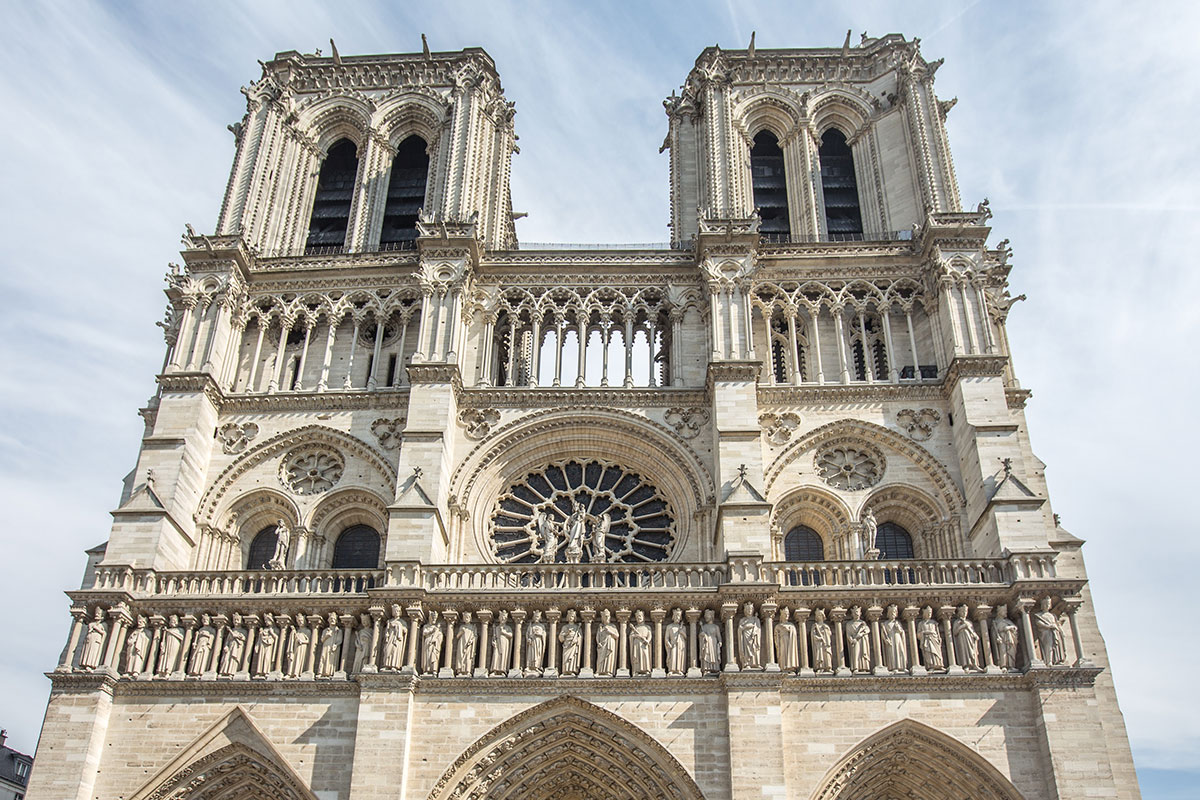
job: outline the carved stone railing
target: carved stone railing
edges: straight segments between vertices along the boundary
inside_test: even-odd
[[[123,566],[113,567],[100,566],[96,570],[96,579],[92,589],[102,591],[122,591],[145,597],[166,596],[199,597],[254,595],[309,595],[363,593],[384,583],[384,570],[333,570],[276,571],[270,570],[236,571],[170,571],[138,570]]]
[[[715,588],[726,582],[728,571],[726,565],[718,563],[616,564],[558,564],[468,565],[426,566],[411,562],[389,563],[387,586],[420,588],[431,591],[552,591],[590,589],[610,591],[640,591],[658,589],[670,590]]]

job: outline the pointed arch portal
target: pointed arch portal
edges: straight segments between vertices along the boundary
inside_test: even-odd
[[[918,797],[924,800],[1024,800],[1019,792],[998,770],[979,754],[955,739],[930,727],[906,718],[891,725],[865,739],[826,774],[812,800],[890,800],[897,798]]]
[[[545,702],[513,717],[478,740],[445,772],[431,794],[429,800],[465,800],[485,797],[489,800],[563,800],[645,800],[649,798],[672,800],[704,800],[696,784],[681,764],[650,736],[616,715],[572,696]]]

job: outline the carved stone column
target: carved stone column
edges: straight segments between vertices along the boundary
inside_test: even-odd
[[[694,607],[686,609],[685,616],[688,623],[689,637],[689,659],[686,677],[691,678],[701,677],[698,659],[698,621],[701,615],[700,610]]]
[[[582,665],[578,677],[585,678],[595,677],[592,667],[592,652],[593,648],[592,631],[592,623],[596,615],[595,609],[585,608],[579,614],[583,624],[583,642]]]
[[[556,608],[549,608],[545,615],[549,625],[549,631],[547,645],[547,665],[543,673],[544,677],[556,677],[558,673],[558,664],[557,660],[559,644],[558,637],[558,624],[561,617],[561,611]]]
[[[59,664],[56,668],[55,672],[67,672],[72,671],[75,653],[83,630],[86,625],[86,608],[73,607],[70,612],[73,619],[68,641],[60,656]]]
[[[985,604],[981,604],[975,607],[975,619],[977,624],[981,647],[983,652],[983,660],[982,665],[987,673],[1000,673],[1000,669],[994,665],[993,651],[990,639],[989,623],[993,607]]]
[[[736,602],[727,602],[722,605],[721,616],[725,624],[724,649],[725,662],[724,671],[729,672],[738,672],[739,668],[736,658],[736,651],[734,633],[734,618],[738,608]]]
[[[131,621],[131,615],[124,604],[120,604],[109,609],[107,613],[110,622],[110,626],[104,658],[101,664],[101,671],[110,671],[115,674],[119,674],[119,662],[122,652],[124,640],[128,626]]]
[[[244,618],[247,629],[247,637],[243,652],[242,658],[237,671],[239,678],[250,678],[250,667],[258,630],[260,623],[260,618],[256,615],[251,614]]]
[[[885,665],[882,656],[880,629],[880,620],[883,610],[880,606],[872,606],[867,609],[866,613],[871,632],[871,652],[872,672],[877,675],[887,675],[891,673]]]
[[[372,632],[370,650],[363,662],[362,672],[367,673],[374,673],[378,672],[377,658],[381,633],[381,623],[384,616],[384,609],[378,606],[374,606],[369,609],[369,613],[372,619]]]
[[[335,671],[334,678],[345,679],[351,672],[353,644],[353,627],[356,617],[352,614],[342,614],[339,618],[343,631],[343,640],[342,644],[340,669]]]
[[[191,649],[198,623],[197,619],[194,615],[188,614],[179,619],[184,631],[184,640],[179,652],[177,661],[174,665],[168,664],[159,668],[159,674],[163,676],[176,675],[182,678],[186,673],[186,666],[190,660]]]
[[[150,616],[148,621],[152,632],[148,653],[142,676],[147,678],[152,677],[156,674],[157,666],[156,661],[161,647],[163,632],[166,621],[162,615],[155,614]]]
[[[523,623],[527,615],[527,611],[517,608],[510,613],[514,623],[513,658],[508,677],[522,677],[524,673],[522,663],[524,652]]]
[[[666,610],[662,608],[655,608],[650,610],[650,617],[653,624],[653,638],[652,648],[653,656],[651,677],[667,677],[663,664],[663,621],[666,615]]]
[[[966,672],[958,662],[952,631],[952,623],[955,613],[955,607],[948,605],[938,608],[938,618],[942,625],[942,634],[945,650],[947,674],[963,674]]]
[[[420,632],[420,624],[423,618],[423,614],[420,604],[407,607],[406,611],[409,621],[409,630],[405,663],[401,671],[408,674],[415,674],[416,670],[417,654]]]
[[[623,608],[617,610],[615,614],[618,624],[618,663],[615,677],[630,677],[630,672],[628,665],[628,621],[632,612],[628,609]]]
[[[442,617],[446,620],[442,664],[437,676],[443,678],[454,677],[453,659],[456,622],[459,616],[457,611],[451,609],[442,612]]]
[[[1046,667],[1045,661],[1037,657],[1035,649],[1029,610],[1034,604],[1034,599],[1023,597],[1016,602],[1020,617],[1020,624],[1022,635],[1022,642],[1025,653],[1027,669]]]
[[[762,604],[760,614],[764,624],[764,670],[768,672],[779,672],[780,668],[777,662],[774,637],[774,625],[777,603],[771,599]]]
[[[1068,618],[1076,660],[1073,666],[1080,667],[1089,667],[1094,666],[1093,662],[1087,657],[1084,651],[1082,640],[1076,617],[1076,613],[1081,606],[1083,601],[1081,597],[1065,598],[1063,600]]]
[[[313,680],[315,675],[315,661],[317,649],[321,638],[320,631],[324,624],[324,617],[318,614],[308,616],[308,622],[311,629],[311,635],[308,647],[308,651],[305,655],[305,661],[304,670],[301,679],[308,680]]]
[[[830,610],[829,619],[834,623],[834,671],[836,675],[848,675],[852,674],[851,670],[845,666],[844,651],[845,651],[844,626],[847,610],[843,607],[838,606]]]
[[[811,667],[809,652],[810,642],[807,622],[812,610],[804,606],[796,606],[793,611],[793,618],[798,634],[798,647],[800,664],[799,675],[807,676],[816,674]]]
[[[921,611],[915,606],[906,606],[902,613],[902,618],[905,622],[907,634],[907,654],[911,675],[923,675],[927,673],[925,667],[921,665],[918,657],[919,647],[915,627],[915,621]]]
[[[488,666],[488,659],[490,639],[489,632],[490,623],[493,615],[491,610],[482,608],[476,611],[476,616],[480,620],[477,659],[477,663],[472,677],[487,677],[489,671]]]

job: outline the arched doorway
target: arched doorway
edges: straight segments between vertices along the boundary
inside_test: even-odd
[[[918,797],[927,800],[1024,800],[1016,788],[987,760],[954,738],[913,720],[905,719],[891,725],[865,739],[837,763],[825,776],[812,800],[889,800],[900,797]]]
[[[670,800],[704,800],[696,784],[680,763],[649,735],[614,714],[577,698],[566,697],[547,701],[516,716],[489,732],[461,755],[442,776],[430,796],[430,800],[463,800],[486,797],[490,800],[644,800],[651,798]]]

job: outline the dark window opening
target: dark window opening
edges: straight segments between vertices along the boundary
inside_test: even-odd
[[[276,549],[277,539],[277,526],[271,525],[261,530],[252,541],[248,555],[246,569],[251,570],[258,570],[267,569]]]
[[[373,353],[368,355],[367,359],[366,370],[366,374],[369,380],[373,373],[374,359]]]
[[[386,381],[385,385],[390,387],[394,385],[394,380],[396,375],[397,359],[397,354],[389,354]]]
[[[380,546],[380,535],[368,525],[355,525],[344,530],[335,542],[332,569],[375,569],[378,565]]]
[[[425,200],[429,161],[426,151],[427,145],[419,136],[410,136],[400,143],[393,161],[389,183],[380,240],[381,249],[391,249],[416,241],[418,214]]]
[[[330,148],[321,167],[311,215],[305,252],[338,252],[345,248],[350,211],[353,198],[358,167],[357,147],[351,142],[342,138]]]
[[[819,535],[812,528],[802,525],[794,528],[785,536],[784,543],[785,559],[789,561],[806,562],[816,562],[824,560],[823,544]]]
[[[840,237],[854,237],[863,234],[862,220],[852,152],[846,141],[845,135],[836,129],[830,129],[822,137],[819,153],[822,186],[826,217],[826,228],[830,238],[836,240]]]
[[[893,522],[885,522],[878,525],[875,545],[880,551],[880,559],[885,560],[910,559],[915,558],[912,539],[909,533],[901,526]]]
[[[753,196],[760,218],[760,234],[785,237],[790,236],[790,226],[784,158],[776,136],[769,131],[763,130],[756,135],[750,154]]]

